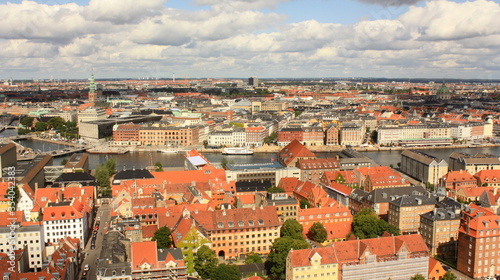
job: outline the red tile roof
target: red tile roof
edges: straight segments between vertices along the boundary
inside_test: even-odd
[[[294,140],[291,142],[282,149],[278,154],[278,156],[283,163],[288,166],[294,159],[299,158],[314,158],[317,156],[313,153],[297,140]]]
[[[316,254],[321,255],[321,264],[329,264],[350,262],[354,262],[358,263],[366,251],[376,255],[379,258],[383,259],[396,256],[403,246],[411,253],[416,253],[428,255],[428,248],[420,234],[409,235],[384,237],[371,239],[357,240],[352,240],[332,243],[327,247],[313,249],[293,250],[289,252],[292,267],[302,267],[311,266],[311,258]]]

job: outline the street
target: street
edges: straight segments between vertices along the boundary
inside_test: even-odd
[[[81,277],[78,279],[85,279],[94,280],[98,278],[96,276],[97,272],[97,261],[99,258],[101,251],[101,245],[103,240],[103,236],[105,231],[109,226],[110,218],[110,214],[111,208],[109,204],[105,204],[98,209],[93,227],[90,233],[89,239],[85,247],[84,253],[85,255],[83,263],[82,261],[81,271],[79,275]],[[100,225],[97,231],[97,235],[95,241],[95,248],[91,249],[92,238],[93,228],[98,220]],[[86,276],[82,276],[83,269],[88,263],[89,269]]]

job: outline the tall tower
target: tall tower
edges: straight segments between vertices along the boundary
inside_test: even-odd
[[[89,87],[89,94],[88,98],[90,103],[93,105],[94,105],[97,100],[97,95],[95,81],[93,72],[91,76],[89,79],[90,82]]]
[[[258,82],[258,78],[254,76],[255,77],[250,77],[248,81],[248,83],[250,86],[257,87],[259,85]]]

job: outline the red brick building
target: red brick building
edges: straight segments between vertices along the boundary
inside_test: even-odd
[[[128,124],[124,124],[118,125],[113,128],[113,141],[114,141],[116,145],[131,145],[138,144],[139,142],[139,130],[141,126],[141,125],[137,124],[129,123]]]
[[[468,276],[474,278],[481,278],[489,276],[494,276],[500,274],[500,217],[488,209],[472,204],[470,204],[468,208],[462,212],[462,216],[460,224],[458,239],[458,252],[457,269]]]
[[[301,178],[315,184],[319,184],[320,180],[323,175],[323,173],[338,170],[340,169],[340,165],[339,161],[335,158],[316,158],[312,159],[302,159],[297,161],[297,166],[301,171]]]

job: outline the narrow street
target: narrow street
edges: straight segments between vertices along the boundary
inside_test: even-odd
[[[99,257],[101,253],[101,246],[103,239],[103,235],[107,230],[109,226],[111,206],[107,204],[104,204],[98,209],[93,227],[90,232],[90,236],[84,250],[85,258],[83,262],[82,261],[81,271],[79,275],[80,279],[96,280],[97,268],[97,264]],[[91,250],[92,244],[92,239],[94,228],[97,222],[99,222],[99,226],[95,240],[95,248]],[[82,276],[83,269],[88,263],[89,269],[86,276]]]

